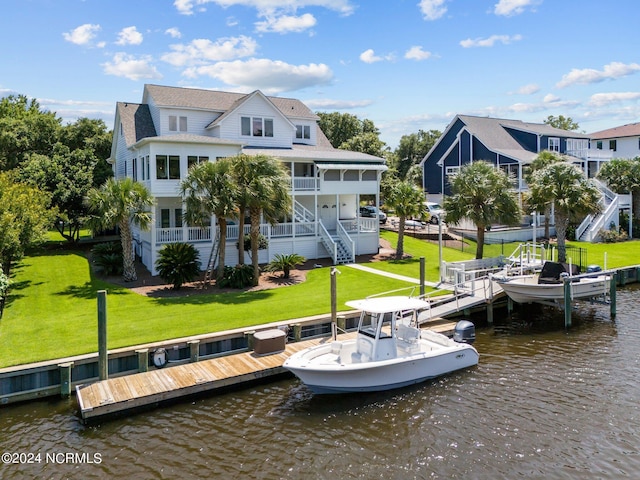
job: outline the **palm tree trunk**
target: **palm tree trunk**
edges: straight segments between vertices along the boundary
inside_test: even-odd
[[[566,234],[569,222],[569,215],[562,212],[562,213],[556,209],[555,216],[556,220],[555,224],[556,230],[557,243],[558,255],[558,262],[566,262]]]
[[[216,277],[218,283],[224,276],[224,272],[226,251],[227,225],[226,218],[220,217],[218,220],[220,231],[218,257],[218,265]]]
[[[251,250],[251,257],[253,268],[253,286],[258,286],[260,276],[258,246],[259,248],[260,224],[260,209],[250,209],[251,229],[250,227]]]
[[[239,209],[239,222],[238,245],[238,265],[244,265],[244,257],[245,253],[244,248],[244,220],[246,211],[243,205]]]
[[[544,214],[545,218],[544,225],[544,235],[546,239],[550,239],[550,224],[551,210],[551,206],[549,205],[545,207]]]
[[[404,241],[404,233],[406,218],[405,216],[399,216],[399,223],[398,238],[396,250],[396,259],[400,261],[403,257],[404,251],[403,245]]]
[[[133,241],[131,227],[128,217],[119,224],[120,229],[121,241],[123,255],[123,280],[126,282],[138,280],[137,279],[133,257],[133,250],[132,243]]]
[[[483,226],[477,225],[477,240],[476,259],[482,259],[483,257],[484,238],[485,234],[485,227]]]

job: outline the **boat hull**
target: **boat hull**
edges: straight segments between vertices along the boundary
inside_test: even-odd
[[[538,301],[564,301],[564,283],[548,284],[538,284],[538,277],[535,275],[518,277],[500,282],[498,282],[507,295],[514,301],[520,303],[528,303]],[[571,295],[572,298],[585,298],[592,297],[604,294],[608,285],[609,277],[601,275],[596,277],[581,278],[577,281],[570,283]]]
[[[460,343],[459,347],[449,349],[445,352],[429,353],[420,353],[415,355],[387,360],[367,362],[355,364],[343,364],[297,365],[285,361],[285,367],[293,373],[316,394],[335,394],[355,392],[369,392],[390,390],[422,382],[458,370],[477,365],[479,358],[477,351],[472,346]]]

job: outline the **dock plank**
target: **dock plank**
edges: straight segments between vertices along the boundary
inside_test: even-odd
[[[187,396],[253,381],[285,372],[282,366],[285,360],[296,352],[314,345],[332,341],[327,338],[314,339],[286,344],[286,351],[265,355],[257,355],[253,352],[246,352],[217,357],[197,362],[168,367],[97,382],[90,384],[77,386],[76,390],[82,418],[86,421],[118,413],[126,412],[135,408],[154,406],[163,401],[179,399]],[[355,338],[355,331],[338,336],[341,340]]]

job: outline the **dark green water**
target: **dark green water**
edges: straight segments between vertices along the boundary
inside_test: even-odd
[[[478,367],[417,386],[392,392],[336,397],[315,397],[293,378],[237,392],[200,399],[87,427],[78,420],[75,398],[40,402],[0,408],[0,452],[14,453],[9,463],[0,464],[0,479],[68,478],[77,479],[198,479],[202,478],[315,479],[450,479],[563,479],[640,478],[640,289],[618,291],[618,317],[611,321],[608,307],[581,305],[574,314],[574,328],[564,331],[562,314],[525,308],[510,320],[500,319],[493,328],[480,328],[476,346],[481,355]]]

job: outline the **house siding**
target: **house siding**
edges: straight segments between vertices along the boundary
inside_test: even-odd
[[[526,150],[532,152],[538,152],[538,135],[528,132],[524,132],[520,130],[504,127],[507,132]]]

